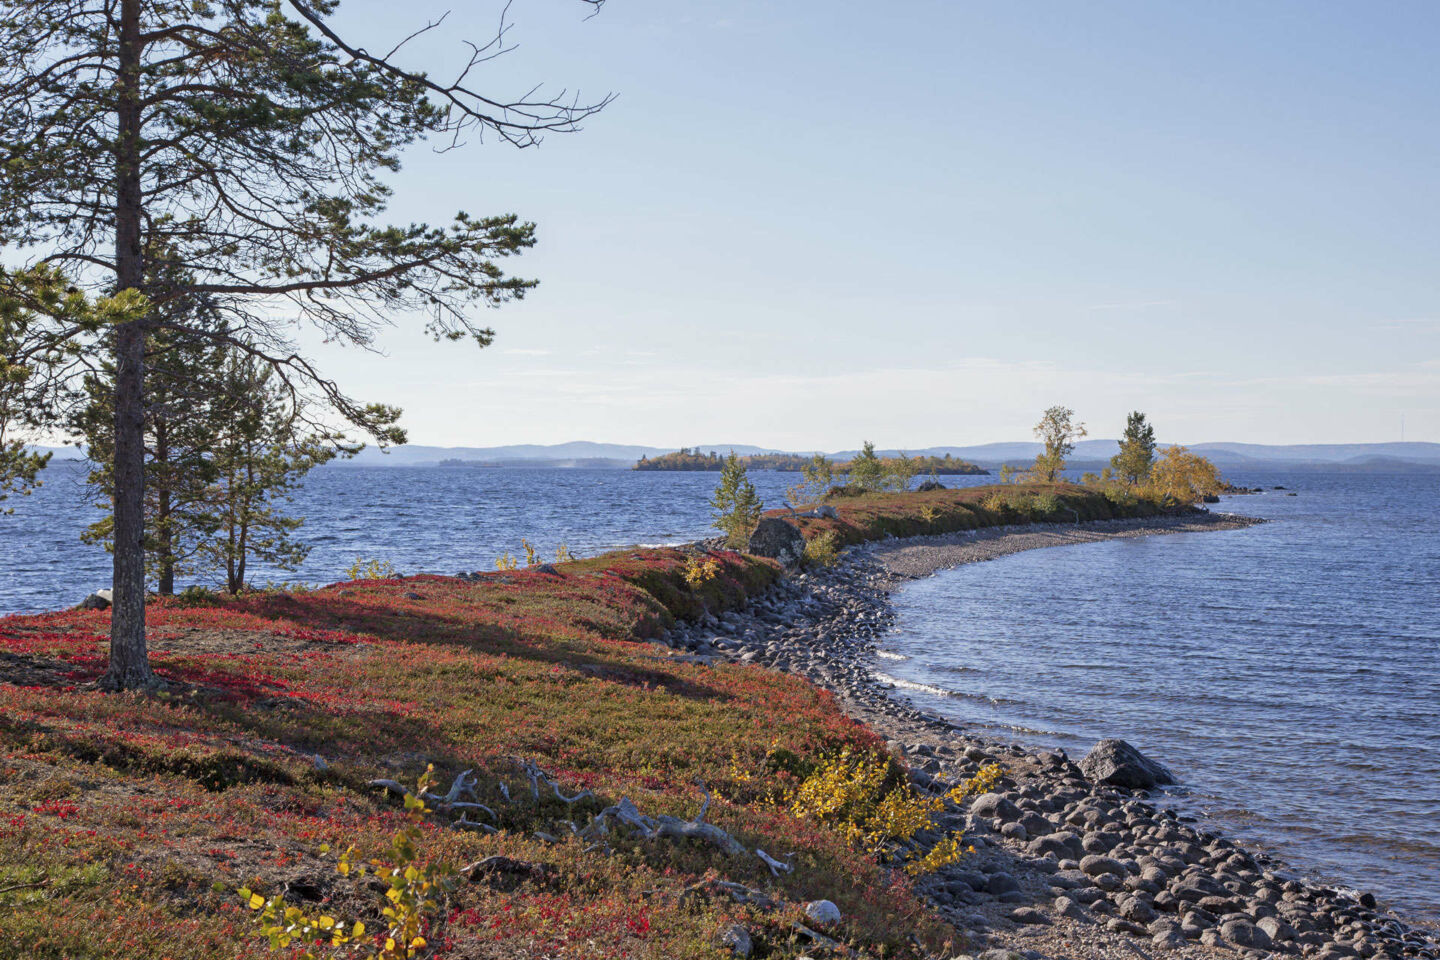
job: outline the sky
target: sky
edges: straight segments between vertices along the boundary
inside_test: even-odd
[[[1095,436],[1118,436],[1129,409],[1146,411],[1163,441],[1363,442],[1440,439],[1440,64],[1440,4],[1422,3],[1269,2],[1003,3],[819,0],[713,3],[610,0],[595,18],[579,0],[514,0],[510,52],[473,79],[500,97],[538,84],[616,100],[575,134],[554,134],[527,151],[488,141],[445,153],[412,147],[394,180],[393,221],[513,212],[538,224],[538,246],[507,266],[541,284],[526,300],[486,315],[499,337],[490,349],[426,341],[414,320],[399,317],[374,354],[313,343],[328,369],[362,398],[401,405],[413,443],[472,446],[588,440],[659,445],[749,443],[788,449],[935,446],[1026,439],[1044,407],[1069,405]],[[433,0],[346,0],[339,19],[349,35],[376,49],[449,8]],[[464,54],[460,41],[493,35],[502,5],[480,0],[456,6],[441,29],[419,39],[406,55],[438,78]]]

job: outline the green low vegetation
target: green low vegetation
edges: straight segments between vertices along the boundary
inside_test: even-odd
[[[865,492],[842,489],[824,497],[824,504],[834,507],[837,517],[795,516],[788,510],[770,510],[766,515],[785,518],[799,527],[809,543],[825,537],[836,547],[886,538],[941,534],[1005,525],[1046,522],[1073,522],[1155,516],[1191,511],[1188,505],[1143,497],[1121,490],[1104,490],[1067,482],[1022,481],[1017,483],[905,493],[884,491]]]
[[[720,471],[726,459],[714,451],[705,454],[697,449],[682,448],[681,450],[651,458],[647,456],[641,458],[632,469],[639,471]],[[989,472],[974,464],[947,454],[943,456],[908,457],[914,468],[912,475],[984,475]],[[822,454],[808,455],[774,453],[746,455],[739,458],[748,469],[782,472],[802,472],[818,457],[825,459]],[[847,475],[852,469],[852,461],[829,461],[836,475]],[[898,458],[885,458],[887,462]]]

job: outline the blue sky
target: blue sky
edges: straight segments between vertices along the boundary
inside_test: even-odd
[[[1044,406],[1067,403],[1098,437],[1118,434],[1127,409],[1146,409],[1165,440],[1287,442],[1397,440],[1440,440],[1440,74],[1440,7],[1430,3],[1202,3],[734,2],[722,4],[611,0],[597,18],[568,0],[516,0],[510,11],[517,50],[482,72],[478,84],[504,94],[544,82],[618,99],[577,134],[554,135],[533,151],[486,143],[442,155],[416,148],[395,180],[397,221],[513,211],[538,223],[540,245],[512,266],[542,283],[528,300],[488,316],[500,337],[489,350],[427,343],[403,321],[382,340],[385,357],[320,347],[329,368],[361,396],[403,405],[414,442],[466,446],[582,439],[662,444],[746,442],[798,449],[953,444],[1024,439]],[[371,46],[446,9],[442,3],[347,0],[342,20]],[[437,76],[460,55],[459,38],[493,34],[499,4],[469,3],[410,53]]]

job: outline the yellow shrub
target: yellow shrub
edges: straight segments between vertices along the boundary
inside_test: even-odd
[[[846,748],[838,755],[822,760],[795,791],[790,803],[790,813],[802,819],[810,819],[831,825],[843,831],[851,843],[873,855],[881,855],[894,843],[907,840],[931,824],[933,815],[943,808],[945,798],[920,796],[908,782],[895,783],[896,773],[887,758],[855,753]]]
[[[345,571],[346,578],[350,580],[371,580],[388,579],[396,576],[396,570],[391,562],[372,559],[368,561],[358,556],[353,563]]]
[[[807,542],[805,548],[805,556],[808,561],[825,566],[831,566],[838,560],[839,552],[839,536],[834,530],[827,530]]]
[[[684,573],[684,577],[688,585],[693,589],[698,588],[718,575],[720,570],[720,564],[714,559],[708,556],[694,555],[687,559]]]
[[[387,925],[382,937],[367,938],[364,922],[349,921],[324,913],[311,913],[287,904],[280,894],[268,899],[244,887],[237,892],[249,908],[256,911],[261,934],[269,940],[272,950],[303,960],[315,960],[335,954],[323,948],[349,946],[349,956],[389,960],[408,960],[428,954],[424,931],[440,917],[442,902],[457,885],[459,876],[451,865],[424,862],[415,844],[424,836],[418,825],[430,811],[422,798],[433,783],[433,765],[421,777],[415,794],[406,793],[405,807],[413,823],[395,834],[391,842],[393,864],[372,860],[362,864],[355,861],[353,847],[343,852],[335,867],[340,876],[352,878],[363,888],[371,886],[365,879],[368,874],[385,887],[381,912]],[[323,855],[330,851],[324,844],[318,850]]]

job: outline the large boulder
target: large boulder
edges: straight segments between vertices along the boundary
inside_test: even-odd
[[[101,589],[89,595],[78,604],[76,609],[85,610],[102,610],[107,609],[112,605],[113,594],[111,589]]]
[[[771,517],[762,519],[749,539],[747,550],[751,554],[775,559],[787,566],[794,565],[803,559],[805,551],[805,541],[799,529],[783,519]]]
[[[1118,739],[1105,739],[1097,743],[1078,765],[1090,781],[1131,789],[1150,789],[1158,785],[1176,783],[1174,777],[1163,765],[1146,757],[1125,741]]]
[[[916,488],[916,492],[927,492],[946,489],[944,485],[935,480],[928,479],[920,483]]]

